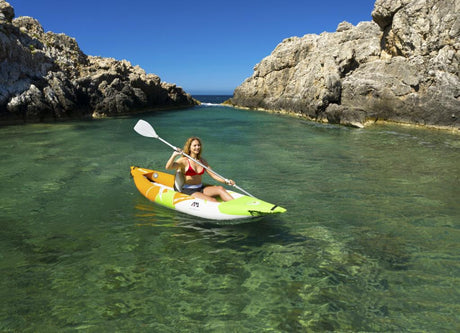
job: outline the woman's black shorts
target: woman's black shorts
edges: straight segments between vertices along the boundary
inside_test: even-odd
[[[192,195],[194,193],[199,192],[203,193],[204,187],[205,186],[200,186],[202,187],[194,188],[187,188],[183,187],[181,193],[187,194],[188,195]]]

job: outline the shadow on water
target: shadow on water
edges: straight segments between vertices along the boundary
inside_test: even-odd
[[[221,241],[226,240],[231,246],[240,248],[245,246],[258,247],[269,244],[276,244],[283,245],[306,241],[307,238],[301,235],[293,234],[289,228],[283,224],[282,218],[277,216],[267,216],[263,217],[259,217],[244,223],[227,225],[223,224],[217,224],[210,222],[203,222],[195,225],[206,230],[211,230],[216,231],[216,237],[222,237]]]
[[[214,244],[221,247],[224,244],[235,249],[247,247],[261,247],[267,244],[278,244],[280,245],[306,241],[307,237],[300,235],[293,234],[291,230],[286,226],[281,216],[267,216],[231,221],[213,221],[190,216],[161,207],[142,203],[136,204],[137,218],[142,218],[142,221],[138,221],[137,225],[145,227],[151,226],[167,228],[181,229],[182,233],[195,240],[202,239],[210,240],[210,244]]]
[[[271,215],[249,219],[245,219],[232,221],[214,221],[191,216],[156,205],[147,202],[141,197],[136,199],[135,212],[136,210],[136,226],[141,227],[153,227],[161,229],[168,230],[175,235],[179,235],[186,238],[189,242],[202,241],[206,241],[207,246],[221,247],[225,246],[232,249],[254,249],[261,248],[265,246],[276,245],[282,246],[286,245],[307,242],[313,239],[306,234],[295,233],[283,215]]]

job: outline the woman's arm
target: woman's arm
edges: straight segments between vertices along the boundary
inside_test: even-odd
[[[179,151],[174,151],[169,159],[166,164],[165,168],[168,170],[173,169],[177,169],[182,167],[181,159],[177,159],[179,160],[175,161],[176,157],[182,155],[182,151],[180,150],[181,151],[177,150]]]

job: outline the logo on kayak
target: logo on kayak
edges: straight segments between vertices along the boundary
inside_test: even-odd
[[[194,201],[194,202],[191,203],[191,207],[195,208],[199,208],[199,202]]]
[[[249,205],[255,205],[253,206],[257,205],[260,205],[260,201],[254,201],[246,204]]]

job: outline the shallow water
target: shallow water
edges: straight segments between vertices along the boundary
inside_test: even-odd
[[[360,130],[308,122],[296,118],[208,105],[192,109],[97,121],[0,127],[0,204],[1,242],[0,331],[36,332],[67,331],[206,332],[403,331],[452,332],[460,329],[460,230],[460,138],[449,133],[392,126],[377,126]],[[130,164],[161,170],[172,151],[160,141],[139,136],[132,129],[139,117],[149,121],[161,137],[179,147],[190,135],[198,135],[204,140],[204,155],[216,171],[237,181],[239,186],[265,200],[288,208],[287,213],[237,225],[221,225],[181,214],[152,204],[138,193],[129,174]]]

